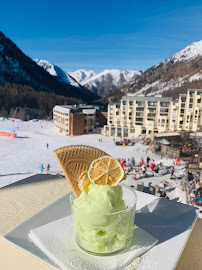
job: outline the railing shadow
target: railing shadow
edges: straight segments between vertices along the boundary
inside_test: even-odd
[[[179,203],[162,198],[157,198],[149,204],[142,208],[136,212],[136,217],[135,224],[159,240],[160,241],[156,244],[160,244],[184,232],[192,227],[194,223],[197,216],[196,208],[191,206]]]

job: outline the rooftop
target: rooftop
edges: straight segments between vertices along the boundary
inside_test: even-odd
[[[96,109],[93,108],[95,107],[88,105],[90,106],[81,106],[80,108],[80,105],[77,107],[73,105],[57,105],[52,109],[55,111],[66,114],[73,113],[79,113],[90,114],[94,114],[96,113]]]
[[[165,137],[180,136],[180,134],[176,132],[171,132],[167,133],[160,133],[153,135],[158,138]]]
[[[134,101],[132,100],[141,101],[161,101],[166,102],[164,101],[170,102],[174,99],[172,97],[168,97],[152,96],[154,97],[148,96],[124,96],[123,95],[122,100],[130,100]]]

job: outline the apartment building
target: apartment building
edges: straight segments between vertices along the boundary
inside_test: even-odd
[[[199,127],[202,126],[202,89],[189,89],[187,93],[188,94],[181,94],[179,97],[178,109],[177,116],[176,126],[177,130],[181,130],[190,131],[196,132]]]
[[[175,127],[175,124],[172,120],[175,108],[172,98],[168,97],[163,97],[159,95],[152,97],[146,96],[140,95],[142,96],[124,96],[120,103],[110,103],[108,106],[108,120],[107,125],[104,126],[103,130],[103,134],[107,136],[118,137],[127,137],[138,136],[144,134],[149,134],[160,133],[168,131],[174,131]]]
[[[83,105],[73,106],[69,105],[65,106],[60,106],[56,105],[53,109],[53,116],[54,128],[60,132],[66,135],[74,136],[75,135],[80,135],[93,131],[95,127],[96,111],[93,106]]]

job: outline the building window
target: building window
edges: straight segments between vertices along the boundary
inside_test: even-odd
[[[123,105],[126,105],[127,102],[125,101],[123,101]]]
[[[149,101],[148,104],[148,106],[157,106],[157,102]]]
[[[136,121],[143,122],[143,118],[136,118]]]
[[[133,101],[129,101],[129,106],[132,106],[133,105]]]
[[[144,111],[144,108],[142,107],[138,107],[137,106],[136,111]]]
[[[115,128],[113,126],[111,129],[111,136],[115,136]]]
[[[135,129],[133,128],[131,128],[130,131],[130,133],[135,133]]]
[[[128,128],[124,128],[124,137],[128,137]]]
[[[183,124],[183,120],[179,122],[181,123],[179,124]]]
[[[137,101],[136,100],[136,104],[139,106],[144,106],[145,104],[145,102]]]
[[[170,110],[165,108],[160,108],[160,112],[168,112]]]
[[[137,112],[136,114],[136,118],[138,116],[144,116],[144,113]]]
[[[170,103],[168,102],[160,102],[160,106],[165,107],[169,107]]]
[[[122,130],[123,129],[119,128],[117,130],[117,136],[120,137],[122,136]]]

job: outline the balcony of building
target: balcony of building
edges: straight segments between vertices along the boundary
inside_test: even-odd
[[[160,102],[160,106],[163,107],[169,107],[170,106],[170,102]]]
[[[157,102],[149,101],[148,102],[148,108],[151,107],[156,107],[157,106]]]
[[[145,102],[137,101],[136,102],[137,107],[141,107],[145,106]]]

